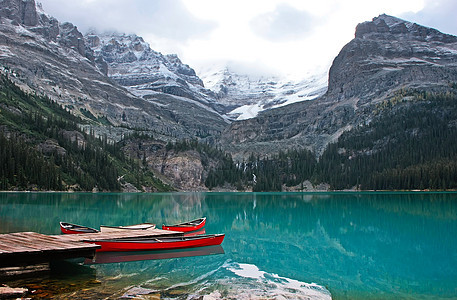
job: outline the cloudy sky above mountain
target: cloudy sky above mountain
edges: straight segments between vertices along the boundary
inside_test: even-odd
[[[342,47],[353,38],[356,25],[384,13],[402,18],[452,34],[457,35],[457,23],[455,19],[457,4],[455,0],[386,0],[380,1],[362,0],[229,0],[64,0],[36,0],[42,3],[44,10],[62,22],[67,21],[74,23],[83,33],[93,27],[99,31],[112,30],[140,35],[148,42],[154,50],[167,54],[174,53],[178,54],[182,61],[194,67],[198,72],[202,72],[209,66],[215,64],[221,65],[227,62],[237,71],[247,73],[272,73],[293,75],[297,77],[305,77],[310,73],[327,70],[333,59]]]

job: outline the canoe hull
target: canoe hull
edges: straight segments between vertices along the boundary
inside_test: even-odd
[[[142,223],[140,224],[131,225],[123,226],[114,226],[102,225],[100,226],[100,230],[102,233],[115,232],[130,230],[142,230],[140,231],[147,230],[154,230],[156,227],[156,225],[152,223]]]
[[[97,233],[100,232],[96,229],[79,225],[64,222],[60,222],[60,228],[62,233],[65,234],[78,234],[93,233]]]
[[[123,239],[101,240],[89,240],[84,242],[96,244],[102,247],[96,251],[98,252],[113,251],[135,251],[158,250],[165,250],[189,248],[211,246],[220,245],[223,241],[225,234],[217,234],[215,235],[210,235],[187,237],[162,237],[142,239]]]
[[[191,221],[185,223],[173,225],[162,225],[162,229],[165,230],[175,231],[188,232],[195,231],[200,229],[204,227],[206,223],[206,217],[202,218]]]

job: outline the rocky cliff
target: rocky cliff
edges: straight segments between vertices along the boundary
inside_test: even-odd
[[[97,38],[85,40],[81,32],[72,24],[59,22],[54,18],[44,13],[34,0],[1,0],[0,5],[0,62],[3,72],[9,73],[13,79],[25,89],[48,96],[76,114],[93,121],[106,120],[114,126],[122,126],[124,132],[128,132],[127,128],[149,130],[154,134],[165,139],[186,138],[216,135],[227,125],[226,121],[215,111],[190,98],[191,95],[169,92],[174,88],[169,84],[150,92],[146,97],[137,92],[143,88],[131,89],[129,85],[123,86],[127,79],[126,72],[122,72],[124,66],[118,62],[120,58],[127,62],[139,59],[134,54],[145,53],[145,62],[150,61],[153,56],[161,57],[165,64],[183,76],[179,79],[182,85],[201,84],[191,69],[180,63],[176,56],[162,56],[147,48],[140,38],[130,41],[136,52],[119,53],[123,45],[114,43],[105,45],[108,49],[112,47],[113,56],[101,54],[95,50],[97,43]],[[96,122],[92,125],[102,134],[109,135],[113,132]],[[118,76],[108,77],[110,71]],[[168,87],[168,93],[162,92]],[[113,63],[119,67],[114,69]],[[191,84],[185,82],[190,79]]]
[[[178,150],[174,149],[169,149],[164,142],[155,140],[135,139],[127,141],[122,149],[131,156],[142,160],[150,169],[154,170],[154,174],[164,182],[180,191],[200,191],[207,190],[204,183],[210,168],[216,166],[218,162],[216,159],[209,158],[204,152],[193,149]]]
[[[239,158],[245,157],[251,153],[270,154],[286,148],[308,148],[319,156],[330,142],[336,141],[343,132],[356,126],[370,122],[376,104],[390,97],[399,89],[417,89],[425,91],[447,91],[451,82],[457,82],[457,38],[440,32],[387,15],[381,15],[372,20],[358,25],[356,29],[355,38],[342,49],[330,68],[327,93],[321,97],[311,101],[298,103],[259,114],[257,118],[233,123],[223,134],[221,141],[222,146]]]
[[[0,0],[0,72],[12,80],[24,90],[33,94],[45,95],[85,120],[85,124],[80,124],[86,131],[117,141],[130,134],[139,131],[162,141],[198,138],[215,139],[228,124],[227,120],[217,112],[217,105],[212,102],[211,92],[205,88],[193,69],[182,63],[176,55],[163,55],[150,49],[140,36],[119,34],[108,36],[88,35],[84,37],[77,27],[70,23],[62,23],[47,14],[32,0]],[[149,166],[162,180],[171,184],[178,189],[193,190],[202,188],[202,167],[198,157],[187,153],[169,155],[162,162],[163,167],[155,169],[154,158],[161,155],[159,151],[148,155]],[[38,150],[45,155],[49,152],[61,150],[55,141],[39,145]],[[131,153],[132,157],[138,157],[139,153]],[[146,191],[152,187],[142,187]]]
[[[164,55],[151,49],[149,45],[140,37],[134,34],[104,33],[105,34],[89,33],[85,38],[94,54],[97,61],[102,61],[107,63],[106,74],[117,83],[129,89],[129,91],[138,96],[147,99],[153,98],[159,92],[186,98],[196,102],[210,110],[217,109],[214,93],[204,87],[202,80],[197,76],[195,72],[189,65],[183,64],[176,54]]]
[[[445,34],[433,29],[425,27],[387,15],[382,15],[369,22],[365,22],[358,25],[356,29],[355,38],[346,45],[335,59],[329,73],[329,85],[328,96],[337,101],[354,97],[358,97],[367,102],[382,95],[387,91],[401,87],[420,88],[427,89],[448,88],[448,83],[456,80],[457,55],[456,53],[457,37]]]

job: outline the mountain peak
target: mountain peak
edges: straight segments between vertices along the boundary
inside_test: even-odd
[[[401,19],[397,17],[391,16],[386,14],[382,14],[377,17],[374,17],[372,22],[377,23],[381,23],[383,22],[389,26],[390,28],[401,23],[402,23],[408,26],[412,24],[411,22]]]
[[[415,23],[409,22],[399,18],[384,14],[381,14],[370,21],[364,22],[357,25],[355,35],[356,38],[367,39],[392,39],[397,38],[394,36],[403,35],[402,39],[405,39],[417,41],[438,41],[446,43],[456,43],[457,38],[454,36],[442,33],[435,29],[419,25]]]
[[[370,21],[364,22],[357,25],[356,29],[355,38],[369,38],[374,36],[377,37],[389,35],[394,34],[406,34],[410,31],[413,26],[413,23],[402,20],[402,19],[384,14],[381,14]]]
[[[90,47],[92,47],[94,51],[98,51],[102,50],[106,52],[121,54],[126,54],[129,59],[135,61],[151,52],[154,55],[160,55],[151,49],[148,43],[145,42],[143,38],[138,36],[134,34],[128,34],[116,32],[106,32],[102,33],[91,32],[85,35],[85,37],[90,43]]]
[[[36,4],[34,0],[2,0],[0,3],[0,17],[8,18],[13,21],[17,24],[22,24],[28,26],[36,26],[39,21],[38,17]]]
[[[437,30],[383,14],[375,18],[371,21],[362,23],[357,26],[355,38],[346,45],[335,59],[329,71],[329,94],[339,101],[353,97],[360,97],[369,102],[378,97],[382,97],[385,93],[397,88],[400,81],[405,86],[439,89],[446,89],[449,81],[454,81],[456,77],[455,68],[457,41],[457,37],[442,33]]]

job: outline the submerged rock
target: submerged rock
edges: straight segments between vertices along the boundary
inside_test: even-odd
[[[16,298],[25,296],[28,291],[28,289],[24,288],[12,288],[8,286],[4,285],[3,285],[1,286],[0,287],[0,299]]]

